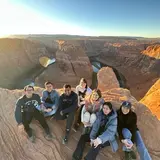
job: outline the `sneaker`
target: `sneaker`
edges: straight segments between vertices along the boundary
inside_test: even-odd
[[[72,156],[72,160],[79,160],[81,159],[77,156]]]
[[[136,159],[136,153],[135,155],[134,151],[130,151],[130,152],[125,151],[125,160],[132,160]]]
[[[33,135],[29,137],[28,135],[28,137],[29,141],[33,143],[35,143],[35,141],[36,137],[33,129],[31,129],[32,134]]]
[[[63,137],[62,144],[66,145],[64,144],[67,144],[68,140],[68,139],[66,136],[64,139]]]
[[[46,134],[45,137],[45,139],[49,141],[53,139],[54,138],[56,137],[51,134]]]
[[[30,142],[35,143],[35,137],[36,139],[35,135],[32,135],[32,136],[28,138]]]
[[[133,160],[137,159],[136,158],[136,155],[134,151],[130,151],[130,154]]]

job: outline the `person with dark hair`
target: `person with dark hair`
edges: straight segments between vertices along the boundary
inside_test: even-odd
[[[72,124],[74,120],[74,116],[78,102],[77,94],[71,90],[71,86],[67,84],[65,86],[64,84],[63,90],[64,88],[64,93],[60,96],[59,100],[59,104],[58,109],[56,113],[56,117],[55,115],[56,120],[62,120],[67,119],[66,126],[66,131],[65,135],[63,139],[63,144],[66,144],[68,140],[68,138]]]
[[[91,94],[92,92],[92,90],[88,87],[87,82],[85,78],[81,78],[80,82],[78,86],[76,86],[76,92],[78,96],[78,106],[77,115],[77,119],[76,119],[72,129],[76,132],[80,125],[81,121],[81,112],[83,107],[85,103],[85,98]]]
[[[123,150],[125,153],[125,160],[129,160],[136,159],[136,155],[133,150],[133,144],[135,143],[140,156],[140,159],[143,160],[151,160],[151,158],[145,145],[139,131],[137,127],[137,117],[136,113],[132,111],[132,105],[130,102],[126,101],[124,101],[121,106],[119,110],[117,110],[118,120],[118,132],[120,141],[124,144],[123,146]]]
[[[83,153],[85,146],[86,142],[90,142],[91,146],[91,148],[87,154],[84,158],[86,160],[96,160],[96,158],[98,154],[101,149],[107,146],[111,146],[113,152],[116,152],[118,148],[118,145],[116,140],[117,124],[117,114],[112,107],[112,104],[109,102],[105,102],[103,105],[102,110],[97,113],[97,118],[93,125],[92,129],[90,134],[82,134],[80,138],[75,151],[74,152],[72,156],[72,160],[81,160],[83,155]]]
[[[54,83],[49,82],[45,82],[45,89],[42,94],[42,101],[43,107],[41,108],[37,108],[43,112],[45,117],[49,116],[53,116],[56,112],[58,108],[59,96],[58,92],[54,89],[53,84]]]
[[[95,122],[96,118],[96,113],[100,111],[102,109],[102,105],[104,102],[104,100],[102,98],[101,91],[98,89],[94,89],[91,94],[88,98],[88,99],[85,100],[85,103],[82,109],[81,114],[81,121],[84,125],[84,129],[83,134],[88,132],[89,133],[94,122]]]
[[[40,95],[33,93],[34,91],[34,87],[29,85],[24,87],[24,91],[25,95],[24,95],[18,99],[16,103],[15,114],[15,118],[18,124],[18,127],[21,131],[23,128],[26,132],[28,136],[30,141],[33,142],[35,141],[35,135],[33,134],[33,130],[31,129],[29,125],[31,122],[33,118],[34,118],[39,121],[39,122],[44,129],[45,133],[45,137],[47,140],[51,140],[53,137],[50,132],[49,126],[48,125],[44,117],[37,108],[37,106],[41,105]]]

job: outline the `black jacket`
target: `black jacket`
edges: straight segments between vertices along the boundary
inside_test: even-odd
[[[28,121],[30,121],[32,116],[31,117],[31,112],[35,112],[33,111],[35,110],[37,106],[41,104],[40,96],[37,94],[33,94],[31,98],[27,98],[26,95],[23,96],[18,99],[16,103],[15,112],[15,118],[18,124],[22,123],[23,122],[22,113],[23,112],[25,112],[26,117]]]
[[[76,109],[78,105],[78,98],[76,93],[72,91],[70,95],[68,96],[64,94],[61,95],[59,101],[59,107],[63,114],[67,114],[71,112],[74,112]]]
[[[134,114],[134,112],[130,110],[131,111],[127,114],[126,115],[122,113],[121,108],[118,110],[117,111],[118,124],[117,131],[118,129],[119,139],[121,140],[125,138],[123,137],[122,132],[123,128],[127,128],[132,133],[132,137],[131,139],[134,143],[135,141],[135,136],[137,129],[138,131],[137,124],[137,116],[135,112]]]

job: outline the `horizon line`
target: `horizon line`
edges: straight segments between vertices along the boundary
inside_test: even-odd
[[[96,38],[101,37],[112,37],[117,38],[115,37],[130,38],[140,38],[155,39],[160,39],[160,37],[150,37],[136,36],[112,36],[102,35],[96,36],[92,35],[94,36],[90,35],[83,35],[69,34],[44,34],[38,33],[40,34],[11,34],[2,36],[3,39],[3,37],[6,38],[10,36],[31,36],[29,35],[33,36],[31,35],[36,36],[41,36],[39,35],[45,36],[43,35],[48,36],[54,36],[52,35],[57,36],[72,36],[87,37],[98,37]]]

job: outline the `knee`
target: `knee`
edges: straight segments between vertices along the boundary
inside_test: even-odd
[[[122,133],[125,139],[131,139],[132,135],[131,133],[127,128],[123,128]]]
[[[90,118],[90,113],[89,112],[85,112],[84,115],[84,122],[89,122]]]
[[[91,113],[90,122],[92,125],[96,120],[96,114],[94,112],[92,115]]]

